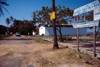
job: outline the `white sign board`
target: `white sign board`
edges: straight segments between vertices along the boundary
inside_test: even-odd
[[[91,11],[99,7],[100,7],[99,1],[97,0],[88,4],[78,8],[74,10],[73,16],[77,16],[78,15],[86,12]]]
[[[89,21],[85,23],[85,22],[74,24],[73,25],[74,28],[79,28],[88,27],[99,26],[99,20],[95,20],[97,21]]]
[[[94,10],[94,20],[100,20],[100,6],[98,9]]]

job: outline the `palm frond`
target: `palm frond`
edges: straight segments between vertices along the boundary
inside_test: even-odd
[[[9,13],[7,9],[1,5],[0,6],[3,8]]]
[[[4,15],[2,8],[4,9],[9,13],[7,9],[1,5],[8,6],[10,5],[5,2],[7,0],[0,0],[0,16],[3,15]]]
[[[5,2],[0,2],[0,4],[7,6],[8,6],[10,5]]]
[[[0,16],[3,15],[4,15],[4,14],[2,10],[2,8],[0,8]]]

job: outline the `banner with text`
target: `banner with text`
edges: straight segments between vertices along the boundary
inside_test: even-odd
[[[76,16],[80,14],[85,13],[89,11],[91,11],[98,8],[99,6],[100,8],[100,4],[98,0],[95,1],[88,4],[78,8],[74,10],[73,16]]]
[[[99,26],[99,23],[100,21],[98,20],[94,21],[89,21],[85,23],[85,22],[74,24],[73,25],[74,28],[81,28],[88,27]]]
[[[98,9],[94,10],[94,20],[100,20],[100,6]]]

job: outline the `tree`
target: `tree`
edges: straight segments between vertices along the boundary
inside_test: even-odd
[[[35,25],[34,27],[35,23],[34,22],[36,21],[33,21],[29,20],[31,21],[27,20],[18,20],[14,19],[11,15],[10,20],[14,21],[13,22],[13,23],[10,27],[10,31],[14,32],[12,33],[19,32],[24,35],[28,35],[28,32],[31,36],[32,35],[32,31],[35,31]]]
[[[7,35],[8,33],[8,26],[10,22],[9,18],[6,19],[7,27]]]
[[[5,2],[5,0],[0,0],[0,17],[1,15],[4,15],[2,8],[5,9],[9,13],[8,10],[4,6],[9,6],[10,5]],[[3,5],[5,5],[3,6]]]
[[[55,29],[59,31],[60,35],[60,40],[62,43],[62,36],[61,29],[61,25],[66,24],[68,24],[69,20],[72,20],[73,16],[72,18],[73,12],[73,10],[68,9],[70,8],[65,8],[65,6],[63,6],[63,9],[59,4],[57,8],[57,6],[55,7],[56,15],[56,21],[55,19],[56,23],[54,24],[59,26],[59,30],[58,28]],[[50,20],[50,13],[52,12],[52,8],[50,7],[45,6],[41,8],[43,9],[39,11],[36,11],[36,18],[37,22],[43,24],[52,25],[53,23],[54,22]]]
[[[60,35],[60,38],[59,36],[61,43],[62,41],[62,36],[61,29],[61,25],[66,24],[68,24],[69,20],[72,20],[73,10],[68,9],[70,8],[65,8],[65,6],[63,6],[63,9],[59,4],[57,9],[57,6],[56,9],[57,15],[56,13],[57,17],[56,16],[57,20],[55,21],[57,21],[57,25],[59,25],[59,29],[56,29],[59,31]]]

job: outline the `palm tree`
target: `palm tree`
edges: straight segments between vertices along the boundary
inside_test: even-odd
[[[7,27],[7,35],[8,33],[8,26],[10,22],[9,18],[6,19]]]
[[[5,9],[9,13],[8,10],[4,6],[9,6],[10,5],[5,2],[5,0],[0,0],[0,17],[1,15],[4,15],[2,8]],[[3,6],[3,5],[5,5]]]

